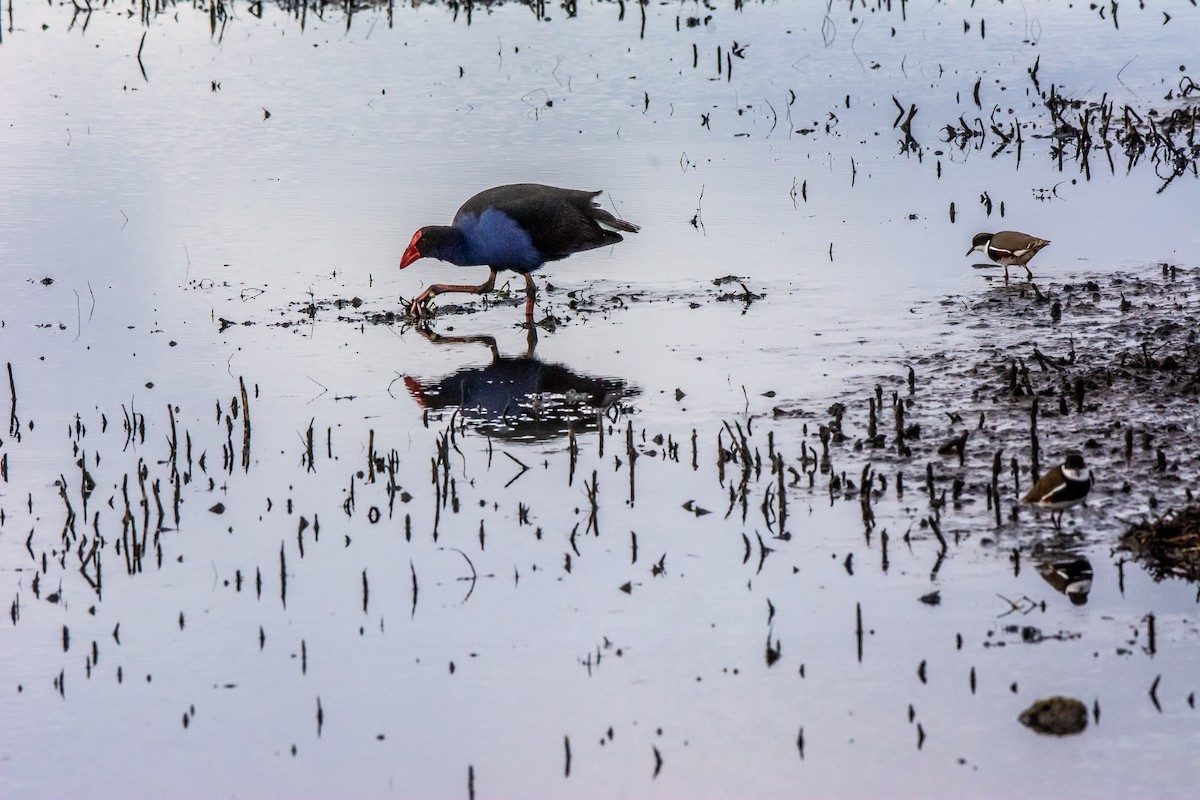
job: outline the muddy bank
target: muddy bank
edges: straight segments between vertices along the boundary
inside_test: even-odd
[[[1195,421],[1200,380],[1200,347],[1192,321],[1200,311],[1200,282],[1196,272],[1162,264],[1135,274],[1098,275],[1065,282],[1046,279],[995,285],[975,296],[941,300],[946,324],[975,343],[953,351],[911,353],[874,383],[845,396],[826,415],[802,414],[818,427],[822,457],[852,464],[845,472],[856,475],[865,461],[913,470],[937,517],[948,505],[965,526],[984,509],[997,530],[1031,519],[1014,501],[1070,451],[1082,451],[1098,479],[1074,530],[1114,541],[1127,520],[1190,499],[1195,484],[1200,437]]]
[[[1131,554],[1157,580],[1172,577],[1200,583],[1200,507],[1193,504],[1177,510],[1173,509],[1164,514],[1133,525],[1121,538],[1120,549]]]

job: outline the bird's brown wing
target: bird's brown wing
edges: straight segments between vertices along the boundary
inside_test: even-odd
[[[1036,503],[1046,501],[1052,501],[1054,495],[1067,486],[1060,467],[1056,467],[1040,478],[1025,496],[1021,498],[1021,503]]]
[[[1001,251],[1014,258],[1031,257],[1051,242],[1046,240],[1016,231],[1002,231],[997,233],[992,237],[990,245],[994,250]]]

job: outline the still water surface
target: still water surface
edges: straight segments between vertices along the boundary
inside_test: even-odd
[[[908,365],[941,353],[968,362],[985,348],[1086,337],[1087,323],[1052,331],[966,318],[981,297],[1012,298],[998,277],[962,256],[975,232],[1013,227],[1054,241],[1032,264],[1041,285],[1197,264],[1199,194],[1194,173],[1172,181],[1155,164],[1092,152],[1089,175],[1051,155],[1053,125],[1029,75],[1068,98],[1171,110],[1200,32],[1195,8],[1120,9],[1118,23],[1083,4],[841,4],[580,5],[573,17],[558,7],[405,5],[362,9],[171,5],[142,18],[138,4],[4,8],[0,80],[0,353],[13,370],[14,421],[0,443],[0,578],[12,606],[0,643],[0,794],[13,797],[162,796],[628,797],[1188,795],[1200,728],[1187,696],[1198,688],[1195,587],[1156,581],[1111,551],[1124,521],[1148,512],[1145,494],[1116,492],[1141,466],[1100,462],[1096,495],[1059,536],[1029,513],[997,526],[972,475],[967,504],[941,511],[952,543],[944,560],[926,528],[925,462],[879,456],[874,529],[865,531],[858,499],[827,489],[831,474],[857,477],[871,455],[835,447],[831,473],[800,478],[833,401],[847,403],[847,436],[861,440],[874,384],[903,394]],[[435,338],[382,318],[429,283],[485,277],[427,261],[399,273],[395,264],[415,228],[445,221],[476,190],[518,180],[608,190],[602,200],[643,232],[542,270],[539,313],[562,323],[531,341],[513,304],[435,320]],[[1101,710],[1080,737],[1042,738],[1015,722],[1030,702],[1059,693]],[[958,396],[917,398],[929,439],[958,432],[945,411],[973,420],[984,407],[928,361],[917,376]],[[1023,148],[944,142],[959,118],[1024,126]],[[1086,605],[1073,605],[1036,566],[1081,557],[1095,570]],[[1042,420],[1043,464],[1099,432]],[[970,455],[988,467],[996,445],[1027,461],[1026,432],[1000,424]],[[739,429],[760,461],[742,485],[742,459],[718,463]],[[1156,488],[1165,504],[1196,484],[1196,460],[1183,457],[1175,489]],[[787,516],[781,536],[770,451],[783,457]],[[521,417],[490,389],[539,386]],[[911,147],[894,123],[898,105],[916,109]],[[430,397],[471,396],[462,411]],[[1047,640],[1027,643],[1020,626],[1035,626]],[[1195,426],[1186,413],[1152,421]]]

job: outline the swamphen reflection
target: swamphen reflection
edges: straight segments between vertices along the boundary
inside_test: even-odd
[[[562,259],[574,253],[623,242],[619,231],[635,233],[639,228],[599,207],[595,199],[601,192],[573,190],[537,184],[512,184],[485,190],[464,203],[449,226],[426,226],[415,232],[399,263],[401,270],[421,258],[431,257],[461,266],[486,265],[490,269],[488,279],[480,285],[432,284],[411,302],[410,313],[420,318],[430,315],[428,304],[438,293],[457,292],[482,294],[493,290],[497,271],[508,269],[524,276],[527,295],[525,317],[532,317],[536,288],[530,274],[548,261]]]
[[[566,435],[570,427],[578,433],[596,429],[602,413],[610,411],[616,402],[639,392],[621,379],[578,374],[564,365],[544,362],[535,357],[536,329],[529,327],[527,353],[514,357],[500,355],[496,340],[490,336],[441,336],[418,326],[418,331],[432,342],[439,344],[481,343],[491,349],[492,363],[482,367],[465,367],[442,379],[421,379],[410,376],[403,378],[406,388],[421,407],[430,410],[453,409],[491,435],[506,439],[544,441]]]

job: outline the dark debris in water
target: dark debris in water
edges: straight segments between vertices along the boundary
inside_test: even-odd
[[[1120,549],[1131,553],[1156,580],[1172,577],[1200,583],[1200,504],[1192,504],[1178,510],[1170,510],[1164,515],[1132,525],[1121,538]]]
[[[624,286],[603,285],[567,290],[546,283],[545,291],[538,294],[536,326],[548,332],[592,315],[609,315],[643,303],[686,303],[693,309],[710,302],[737,302],[742,304],[742,314],[746,313],[754,303],[765,298],[765,293],[752,291],[741,277],[730,275],[711,280],[714,290],[698,285],[680,290],[647,290]],[[284,329],[306,324],[324,312],[334,312],[338,321],[355,325],[418,325],[428,322],[411,314],[409,300],[402,297],[392,306],[372,309],[361,297],[350,298],[338,297],[314,298],[291,302],[286,308],[278,311],[274,320],[248,320],[219,319],[221,333],[233,327],[261,324]],[[503,287],[477,300],[462,302],[438,302],[431,307],[435,318],[478,314],[494,307],[517,308],[525,306],[524,292]],[[738,291],[718,289],[732,284],[737,285]]]
[[[743,303],[747,310],[753,302],[763,299],[766,295],[755,293],[748,289],[745,283],[738,281],[741,291],[739,292],[724,292],[718,295],[716,299],[721,302],[725,302],[734,301]]]
[[[941,601],[941,596],[940,591],[936,590],[925,594],[918,598],[919,601],[927,605],[934,606],[940,605]]]
[[[1083,732],[1087,728],[1088,714],[1085,704],[1076,699],[1060,696],[1053,696],[1034,703],[1021,714],[1018,719],[1022,724],[1040,734],[1059,736],[1075,735]]]

